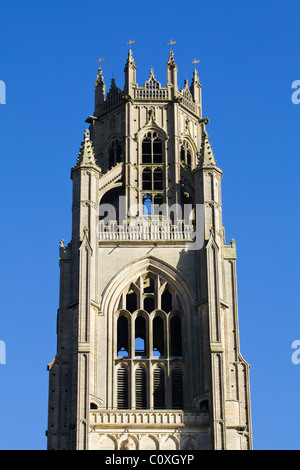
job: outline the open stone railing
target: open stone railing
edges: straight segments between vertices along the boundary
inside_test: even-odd
[[[170,221],[166,221],[160,218],[160,216],[144,216],[124,222],[118,226],[117,221],[111,221],[107,223],[100,221],[98,223],[98,230],[97,228],[98,239],[102,241],[116,240],[135,241],[142,240],[149,241],[167,240],[176,241],[193,241],[195,236],[194,228],[192,224],[186,224],[180,219],[174,226]]]
[[[178,426],[182,425],[187,426],[209,426],[209,413],[196,411],[187,412],[171,410],[161,411],[147,411],[147,412],[140,410],[133,411],[119,410],[90,410],[90,426],[121,425],[143,425],[141,426],[149,425],[172,426]]]

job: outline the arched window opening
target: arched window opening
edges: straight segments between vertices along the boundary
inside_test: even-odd
[[[183,409],[183,376],[182,369],[179,367],[174,367],[172,370],[171,376],[172,390],[172,409]]]
[[[154,194],[153,203],[154,203],[153,207],[153,211],[154,215],[163,215],[163,208],[161,207],[163,204],[164,199],[162,195],[160,194],[156,194],[155,196]]]
[[[154,369],[153,376],[153,393],[154,409],[164,409],[165,407],[165,375],[164,371],[162,367],[157,367]]]
[[[145,190],[152,190],[152,170],[149,168],[145,168],[142,173],[142,189]]]
[[[180,159],[181,161],[184,165],[186,167],[189,169],[191,169],[192,165],[192,153],[189,144],[188,145],[187,141],[184,141],[181,147],[180,152]]]
[[[132,313],[133,312],[138,309],[137,304],[137,295],[133,289],[131,288],[128,292],[126,296],[126,310],[127,310]]]
[[[98,407],[96,403],[91,402],[90,405],[90,409],[98,409]]]
[[[146,136],[143,141],[142,144],[142,163],[146,163],[147,164],[152,162],[151,155],[151,134],[147,136]]]
[[[155,308],[155,301],[154,297],[147,297],[145,298],[144,299],[144,310],[145,310],[149,313],[151,313]]]
[[[135,321],[135,356],[146,356],[146,322],[144,317],[140,316],[138,316]]]
[[[144,195],[143,198],[143,214],[146,215],[151,215],[152,213],[152,200],[150,195]]]
[[[127,368],[123,366],[118,369],[117,374],[117,408],[120,409],[128,409],[129,407],[129,395],[128,372]]]
[[[181,324],[181,320],[178,316],[174,316],[171,318],[170,325],[170,353],[172,357],[177,356],[181,357],[182,355],[182,339]]]
[[[163,320],[160,316],[156,316],[153,321],[153,356],[163,357],[165,355],[164,352],[164,324]]]
[[[147,407],[147,380],[146,371],[144,367],[139,366],[136,370],[135,375],[135,398],[136,404],[135,402],[136,409],[146,409]]]
[[[187,166],[191,168],[191,153],[189,149],[188,148],[186,155],[186,162]]]
[[[117,326],[117,355],[120,356],[124,357],[128,357],[129,353],[128,329],[128,320],[125,316],[121,315],[118,319]]]
[[[184,163],[185,163],[185,150],[183,146],[181,146],[180,156],[181,158],[181,162]]]
[[[158,136],[154,138],[153,143],[153,163],[162,163],[162,141]]]
[[[172,301],[173,297],[169,290],[167,289],[166,288],[161,296],[161,309],[168,313],[172,310]]]
[[[125,198],[121,198],[125,195],[125,190],[123,186],[118,186],[120,187],[113,188],[109,190],[105,193],[101,199],[99,206],[99,220],[105,222],[105,225],[107,225],[112,221],[119,221],[120,224],[123,221],[120,219],[122,212],[124,210],[124,206],[123,202]]]
[[[121,143],[118,139],[114,139],[110,145],[108,152],[109,162],[109,169],[116,165],[118,163],[122,161],[122,147]]]

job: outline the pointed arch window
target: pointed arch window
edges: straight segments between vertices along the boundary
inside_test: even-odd
[[[165,354],[164,348],[165,334],[164,323],[163,319],[159,316],[157,314],[153,320],[153,356],[163,357]]]
[[[146,356],[147,354],[147,338],[146,325],[146,321],[144,317],[140,315],[136,318],[135,323],[135,356]]]
[[[126,409],[132,405],[139,409],[163,409],[167,407],[175,409],[183,409],[183,377],[189,372],[185,370],[186,347],[187,345],[183,334],[186,318],[180,298],[174,286],[168,283],[164,277],[151,272],[145,272],[132,279],[120,296],[117,304],[119,309],[116,313],[115,334],[113,340],[115,380],[114,406],[121,409]]]
[[[192,166],[192,152],[190,146],[187,141],[184,141],[182,145],[181,144],[180,155],[180,159],[184,166],[191,170]]]
[[[117,164],[118,163],[122,161],[122,148],[121,141],[118,139],[114,139],[111,143],[109,147],[108,154],[109,164],[109,168],[111,168]]]
[[[163,163],[163,139],[159,136],[157,132],[151,131],[146,134],[143,139],[142,144],[142,164],[148,164]]]
[[[151,195],[147,194],[143,196],[143,215],[151,215],[152,213],[152,199]]]
[[[129,338],[128,334],[129,330],[128,325],[128,320],[124,315],[120,315],[117,322],[117,352],[118,356],[120,356],[125,357],[129,355]]]

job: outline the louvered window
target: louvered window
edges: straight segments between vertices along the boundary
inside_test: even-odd
[[[129,407],[128,378],[128,371],[126,367],[120,367],[117,372],[117,405],[118,409],[128,409]]]
[[[146,409],[147,407],[147,390],[146,375],[146,371],[143,367],[139,367],[136,370],[135,377],[135,381],[136,403],[136,409]]]
[[[175,367],[172,371],[172,376],[171,374],[172,380],[172,409],[183,409],[183,378],[182,369],[179,367]]]
[[[157,367],[154,369],[153,378],[154,400],[154,409],[164,409],[165,407],[165,376],[164,371],[162,367]]]

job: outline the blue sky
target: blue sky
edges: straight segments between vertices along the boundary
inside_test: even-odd
[[[0,449],[46,449],[48,385],[47,365],[56,353],[56,318],[59,283],[58,248],[60,238],[69,243],[71,234],[71,189],[70,170],[76,160],[86,124],[84,119],[94,111],[94,87],[99,57],[104,57],[103,74],[108,88],[112,77],[122,89],[129,39],[134,39],[133,53],[137,66],[137,81],[142,86],[153,66],[156,78],[165,85],[170,38],[175,40],[174,50],[180,88],[186,78],[192,80],[193,58],[199,59],[198,72],[202,85],[204,115],[210,119],[208,131],[218,165],[223,169],[223,219],[227,241],[236,239],[238,256],[237,263],[241,352],[251,366],[250,375],[254,449],[300,449],[300,409],[299,402],[300,366],[292,363],[292,342],[300,338],[299,303],[299,203],[300,143],[299,136],[300,106],[292,103],[292,81],[300,79],[299,62],[299,32],[300,4],[295,0],[210,1],[192,0],[187,3],[176,1],[157,2],[75,0],[71,1],[2,0],[0,6],[0,79],[6,83],[6,105],[0,105],[1,169],[1,255],[0,340],[6,344],[6,364],[0,364]]]

